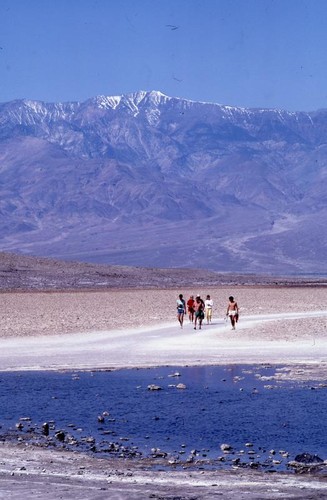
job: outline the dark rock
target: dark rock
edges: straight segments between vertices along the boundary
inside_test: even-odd
[[[309,454],[311,453],[301,453],[303,454],[299,454],[295,457],[295,461],[304,464],[313,464],[322,463],[325,461],[319,457],[320,456]]]
[[[250,462],[249,467],[252,469],[256,469],[260,467],[260,463],[256,462]]]
[[[152,457],[155,458],[165,458],[167,457],[167,453],[163,451],[158,448],[153,448],[151,449]]]
[[[55,434],[56,439],[57,439],[62,442],[64,442],[65,438],[65,433],[62,431],[57,431]]]
[[[42,429],[42,434],[46,436],[50,435],[49,434],[49,425],[46,421],[44,424],[43,422]]]
[[[232,446],[229,444],[223,443],[225,444],[222,444],[220,445],[220,449],[224,452],[228,452],[232,451]]]

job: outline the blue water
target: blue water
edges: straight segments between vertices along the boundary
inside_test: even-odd
[[[214,461],[223,456],[225,461],[219,463],[219,467],[231,467],[236,457],[241,457],[243,463],[258,462],[271,466],[274,460],[282,462],[272,466],[279,470],[285,470],[288,461],[293,459],[299,453],[308,452],[327,459],[327,446],[325,435],[327,407],[326,396],[327,388],[313,380],[309,383],[283,382],[260,379],[275,374],[280,367],[264,366],[238,366],[228,367],[169,367],[153,369],[138,369],[107,372],[36,372],[0,373],[0,439],[37,442],[47,446],[61,446],[82,451],[89,451],[99,456],[130,456],[149,457],[153,456],[153,448],[158,448],[181,463],[189,457],[192,451],[197,460]],[[48,437],[41,436],[43,422],[50,422],[50,433]],[[232,445],[231,454],[224,454],[219,448],[223,442]],[[59,443],[54,434],[59,430],[64,430],[66,437],[64,443]],[[147,390],[150,384],[159,385],[163,390],[157,391]],[[186,389],[176,389],[178,383],[186,384]],[[282,457],[281,450],[289,452],[289,458]],[[15,427],[19,421],[24,426],[20,431]],[[104,422],[98,422],[98,415],[104,415]],[[171,377],[176,372],[180,373],[180,377]],[[269,454],[272,449],[277,452],[273,455]]]

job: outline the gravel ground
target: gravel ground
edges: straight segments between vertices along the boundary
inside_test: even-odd
[[[56,335],[122,329],[162,324],[176,320],[176,299],[179,293],[183,293],[186,299],[192,294],[200,293],[204,297],[208,292],[214,301],[213,320],[224,318],[228,296],[233,295],[240,306],[240,322],[243,315],[252,315],[295,312],[319,311],[327,308],[327,287],[264,287],[252,286],[246,287],[222,286],[212,288],[192,288],[158,290],[154,289],[147,289],[63,292],[14,292],[0,294],[0,313],[1,323],[0,338],[10,337],[44,335]],[[314,319],[310,318],[299,320],[295,319],[285,324],[263,324],[243,333],[253,338],[271,340],[282,338],[292,340],[317,335],[326,335],[326,317]]]

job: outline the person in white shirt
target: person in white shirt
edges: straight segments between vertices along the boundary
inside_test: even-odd
[[[213,301],[210,297],[210,295],[208,295],[206,296],[205,305],[205,315],[207,322],[207,324],[211,323],[212,317]]]

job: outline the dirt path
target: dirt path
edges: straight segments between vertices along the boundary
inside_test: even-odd
[[[0,338],[0,370],[89,369],[101,369],[131,367],[142,367],[166,365],[197,365],[201,364],[258,363],[317,364],[325,371],[327,360],[327,340],[323,334],[309,334],[302,339],[277,337],[274,330],[289,326],[293,321],[319,320],[326,323],[327,311],[312,311],[242,316],[236,331],[232,331],[228,322],[218,320],[210,325],[204,325],[201,331],[193,329],[193,325],[187,321],[182,329],[178,326],[177,322],[133,329],[102,331],[87,333],[45,336]],[[255,334],[256,328],[264,326],[272,331],[271,337],[267,332],[264,338],[258,338]]]

